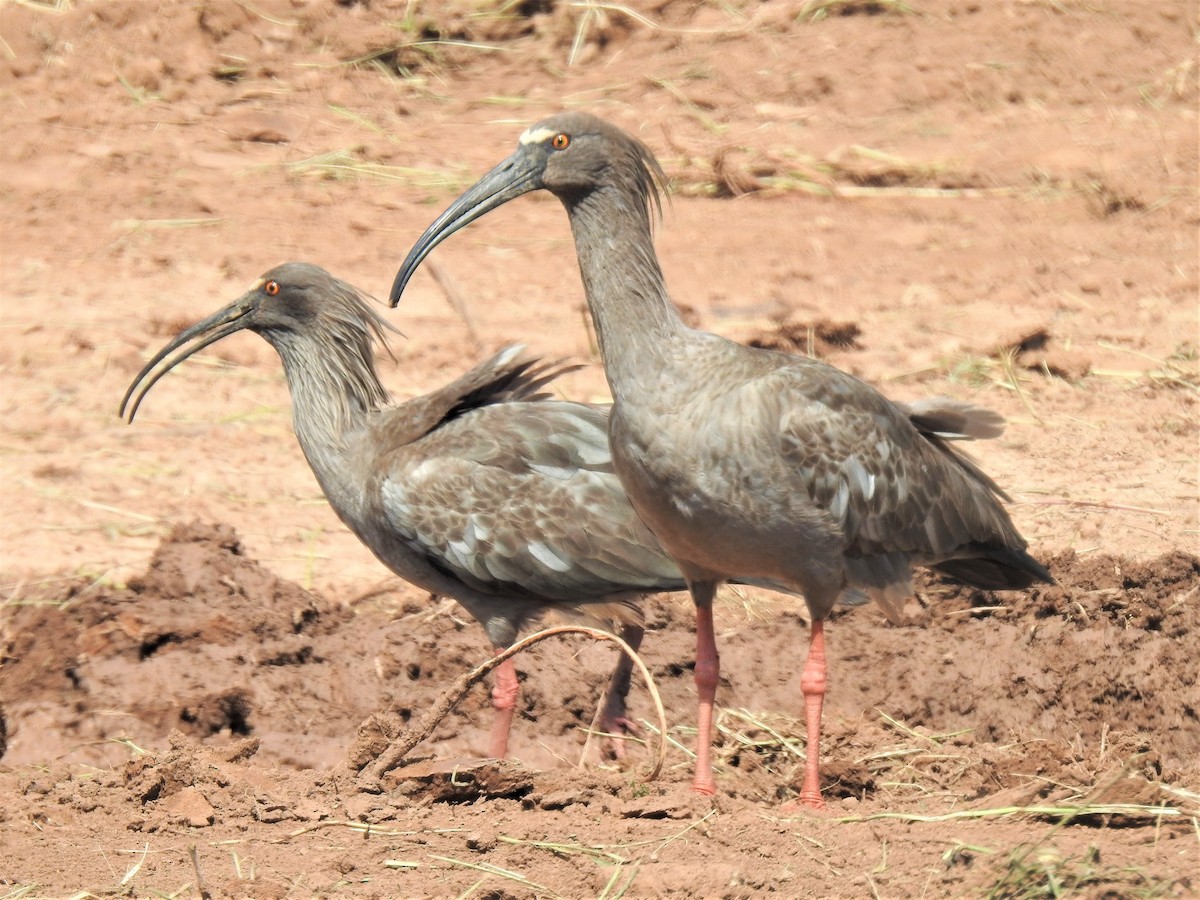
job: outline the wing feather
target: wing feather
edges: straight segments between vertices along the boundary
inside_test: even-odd
[[[994,436],[1003,420],[978,407],[939,398],[910,406],[895,404],[846,373],[822,366],[821,378],[797,379],[791,366],[763,379],[759,390],[779,408],[783,456],[792,466],[797,491],[830,516],[843,533],[847,559],[864,561],[848,567],[852,583],[874,588],[891,577],[907,579],[907,564],[941,561],[979,545],[1025,547],[999,500],[1000,489],[965,456],[947,445],[935,428],[958,437]],[[865,562],[878,556],[880,563]],[[892,564],[903,558],[905,566]]]
[[[483,592],[548,601],[575,603],[601,600],[622,593],[682,589],[682,575],[632,509],[612,469],[607,440],[605,408],[547,400],[509,403],[474,408],[388,456],[380,483],[381,502],[390,526],[408,545],[442,570]]]

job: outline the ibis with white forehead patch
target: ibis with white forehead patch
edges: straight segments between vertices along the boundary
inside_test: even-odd
[[[819,742],[827,670],[823,622],[839,600],[874,599],[894,618],[911,592],[911,567],[925,565],[965,583],[992,590],[1018,589],[1054,579],[1031,555],[1001,502],[1007,495],[975,464],[868,384],[819,360],[747,347],[685,325],[668,295],[652,241],[652,213],[658,211],[665,177],[649,150],[632,136],[590,115],[570,111],[542,121],[521,135],[517,150],[458,198],[418,239],[397,274],[390,297],[394,306],[418,265],[436,245],[454,232],[517,196],[543,188],[559,198],[567,211],[584,286],[614,402],[608,426],[614,467],[638,514],[682,569],[697,610],[695,682],[698,694],[698,738],[693,787],[701,793],[715,793],[711,762],[714,697],[720,674],[711,607],[718,584],[734,579],[776,585],[803,595],[811,620],[808,655],[800,675],[809,745],[799,802],[820,809]]]

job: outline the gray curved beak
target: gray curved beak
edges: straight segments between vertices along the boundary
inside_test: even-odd
[[[122,400],[118,414],[132,423],[142,401],[153,385],[178,364],[200,350],[228,336],[249,326],[251,320],[247,315],[252,309],[251,295],[247,294],[215,313],[180,333],[148,362],[133,380]],[[196,342],[155,372],[155,369],[176,351],[193,341]]]
[[[465,192],[431,224],[412,247],[397,274],[389,295],[390,306],[395,308],[412,275],[429,253],[441,242],[455,232],[510,200],[541,187],[541,162],[536,154],[523,147],[490,171]]]

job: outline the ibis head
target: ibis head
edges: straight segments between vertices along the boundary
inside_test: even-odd
[[[315,265],[293,262],[275,267],[260,277],[248,291],[236,300],[182,332],[151,359],[133,380],[121,403],[119,414],[132,422],[145,395],[171,369],[200,350],[241,330],[255,331],[281,352],[297,334],[329,345],[330,352],[371,360],[373,340],[384,343],[384,332],[395,330],[373,310],[359,291]]]
[[[593,192],[608,187],[628,192],[641,201],[629,208],[630,215],[643,216],[652,204],[657,210],[666,175],[644,144],[600,119],[582,112],[566,112],[547,118],[529,127],[520,137],[516,151],[480,179],[434,221],[413,246],[397,274],[390,293],[390,304],[395,307],[414,271],[438,244],[460,229],[512,199],[542,188],[557,196],[570,210],[575,204],[584,203]]]

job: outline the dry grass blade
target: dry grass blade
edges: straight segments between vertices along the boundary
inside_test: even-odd
[[[373,823],[348,820],[327,820],[299,828],[268,843],[277,844],[286,843],[297,837],[317,831],[330,828],[343,828],[361,833],[366,837],[370,836],[383,837],[410,837],[428,834],[449,834],[463,831],[461,827],[412,830],[398,830],[382,828]]]
[[[622,866],[614,866],[612,875],[599,896],[599,900],[618,900],[626,894],[637,876],[641,861],[631,864],[629,875],[623,884],[619,884],[624,870]]]
[[[499,842],[542,849],[561,855],[569,855],[576,854],[590,857],[605,864],[623,864],[629,861],[626,858],[598,847],[594,847],[576,843],[567,843],[531,840],[524,840],[501,834],[496,837]]]
[[[925,814],[902,812],[883,812],[860,816],[843,817],[833,820],[838,823],[859,823],[887,819],[911,822],[930,823],[972,819],[1001,818],[1016,816],[1051,817],[1072,820],[1077,818],[1105,815],[1118,815],[1127,817],[1155,819],[1183,815],[1180,810],[1174,807],[1116,803],[1049,806],[1014,806],[975,810],[961,810],[940,814]]]
[[[1181,808],[1184,815],[1194,817],[1200,814],[1200,794],[1174,785],[1170,785],[1160,782],[1154,784],[1160,792],[1167,794],[1177,799],[1177,803]]]
[[[435,39],[409,41],[392,44],[376,49],[364,54],[340,60],[340,65],[356,66],[392,58],[404,50],[414,50],[421,51],[427,48],[444,47],[454,47],[485,52],[506,53],[513,52],[511,48],[497,45],[471,41],[439,38]]]
[[[533,881],[521,874],[498,866],[486,863],[474,863],[450,857],[431,855],[431,859],[449,863],[454,865],[497,876],[514,882],[536,891],[542,896],[548,895],[555,897],[563,896],[548,887]]]
[[[1009,350],[1004,352],[1001,358],[1001,362],[1009,384],[1031,416],[1040,424],[1045,422],[1034,407],[1026,392],[1022,387],[1015,367],[1017,354],[1015,350]]]
[[[196,891],[201,900],[209,900],[211,894],[205,886],[201,872],[196,844],[189,845],[189,853],[196,877]],[[147,852],[149,848],[147,844]]]
[[[1156,368],[1150,370],[1125,372],[1103,369],[1095,370],[1094,374],[1104,377],[1122,377],[1136,382],[1145,379],[1154,384],[1160,384],[1200,393],[1200,369],[1195,365],[1200,356],[1194,344],[1187,341],[1177,346],[1174,352],[1165,358],[1160,358],[1143,352],[1106,341],[1098,341],[1097,345],[1103,349],[1130,354],[1155,364]]]
[[[642,719],[639,723],[641,727],[658,736],[660,740],[664,740],[677,750],[690,761],[695,761],[695,750],[683,743],[671,731],[664,734],[659,726]],[[681,734],[694,741],[697,729],[686,726],[677,726],[672,730],[677,734]]]
[[[581,10],[582,14],[579,19],[568,56],[568,65],[574,64],[583,48],[587,43],[589,35],[594,25],[603,25],[606,15],[611,13],[627,17],[646,29],[676,34],[709,35],[726,35],[745,30],[749,24],[743,23],[731,28],[683,28],[668,26],[653,20],[630,6],[622,4],[598,2],[598,0],[578,0],[569,4],[571,9]]]
[[[1095,508],[1113,511],[1120,511],[1162,516],[1172,516],[1171,511],[1153,508],[1111,503],[1106,501],[1099,501],[1065,498],[1045,498],[1047,499],[1017,501],[1022,505],[1043,506],[1061,506]]]
[[[661,841],[648,857],[653,861],[657,860],[659,852],[669,845],[683,837],[706,822],[716,814],[717,810],[715,808],[709,810],[705,815],[688,824],[688,825],[676,833]]]
[[[140,219],[133,218],[114,220],[112,224],[115,229],[133,232],[144,232],[160,230],[210,227],[222,224],[225,220],[220,217],[209,217],[205,218],[184,218]]]
[[[121,878],[120,885],[123,888],[137,877],[139,871],[142,871],[142,867],[146,861],[146,857],[150,852],[150,845],[146,844],[142,849],[142,855],[137,862],[130,866],[124,877]]]
[[[553,636],[568,634],[582,634],[596,640],[615,643],[632,661],[642,675],[655,707],[660,727],[658,745],[653,766],[644,779],[650,781],[656,778],[664,765],[666,753],[666,715],[656,684],[647,667],[638,654],[621,638],[598,629],[574,625],[564,625],[541,630],[519,641],[462,676],[442,694],[434,705],[417,724],[400,735],[360,774],[360,783],[376,782],[386,773],[400,764],[406,754],[429,736],[437,725],[465,696],[472,686],[503,662],[533,645]]]
[[[60,13],[68,11],[72,6],[71,0],[8,0],[16,5],[41,12]]]
[[[929,734],[918,731],[901,721],[876,708],[876,710],[886,725],[907,736],[936,744],[972,732],[972,728],[961,729],[957,731],[933,734]]]
[[[746,749],[765,755],[776,749],[784,751],[802,762],[807,758],[800,744],[790,739],[786,734],[800,734],[799,720],[777,714],[773,717],[779,722],[775,727],[766,721],[767,716],[744,709],[723,708],[718,715],[716,725],[717,731],[730,740],[730,753],[722,753],[722,757]],[[740,723],[740,727],[734,727],[732,723]],[[763,733],[769,738],[762,738]]]
[[[365,160],[356,148],[342,148],[288,163],[284,167],[289,174],[295,176],[311,176],[325,180],[338,181],[370,178],[388,182],[395,182],[433,192],[446,192],[462,190],[470,183],[465,173],[428,168],[393,166]]]

